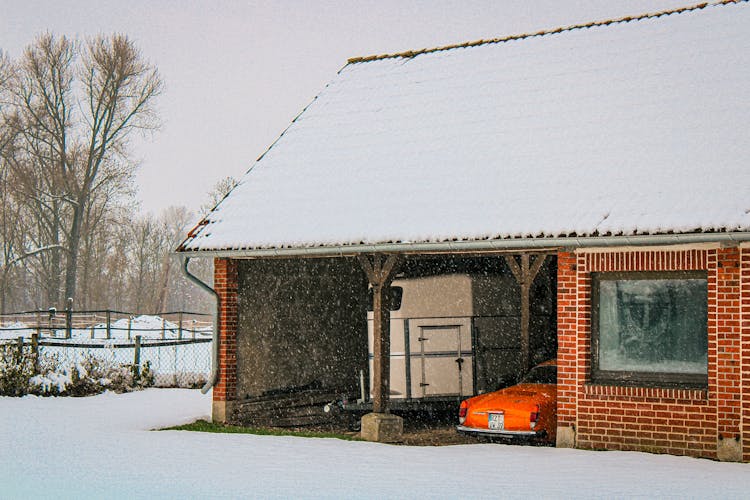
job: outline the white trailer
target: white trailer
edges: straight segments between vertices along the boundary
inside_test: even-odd
[[[494,390],[504,384],[512,382],[520,368],[520,329],[519,298],[516,283],[512,277],[505,275],[476,275],[455,273],[393,280],[390,320],[390,401],[395,402],[418,402],[429,399],[456,399]],[[373,337],[373,314],[369,311],[368,316],[369,387],[372,387]]]

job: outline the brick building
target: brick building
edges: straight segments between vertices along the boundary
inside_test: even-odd
[[[745,89],[750,78],[750,6],[745,2],[718,2],[658,13],[441,48],[352,59],[245,175],[238,186],[193,230],[177,251],[188,257],[215,258],[215,289],[220,300],[218,377],[214,386],[214,419],[230,420],[243,397],[281,382],[292,387],[314,378],[332,386],[348,385],[351,373],[367,363],[366,303],[368,285],[374,290],[376,327],[374,414],[388,413],[388,322],[382,305],[395,272],[404,261],[432,258],[497,258],[498,273],[514,271],[526,316],[534,273],[544,263],[557,274],[558,445],[598,449],[632,449],[747,461],[750,457],[750,141],[747,134],[750,108]]]
[[[651,248],[590,249],[558,253],[558,444],[599,449],[643,450],[702,456],[727,460],[748,460],[750,434],[746,418],[750,409],[750,386],[747,379],[750,368],[750,320],[750,249],[745,245],[702,244]],[[663,344],[639,345],[630,350],[624,338],[611,347],[605,347],[607,335],[623,337],[627,326],[603,318],[603,308],[614,306],[623,314],[650,314],[648,308],[662,308],[650,323],[645,317],[624,319],[620,323],[637,323],[643,333],[661,337]],[[611,289],[620,285],[620,296],[612,300],[610,291],[603,288],[604,283]],[[667,309],[676,304],[681,310],[679,319]],[[690,288],[680,289],[678,283],[689,283]],[[673,325],[659,325],[669,318]],[[629,359],[616,359],[618,354]]]

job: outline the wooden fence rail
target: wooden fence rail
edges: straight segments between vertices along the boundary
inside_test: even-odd
[[[171,311],[150,315],[112,310],[84,310],[80,311],[70,310],[60,311],[49,309],[4,314],[0,315],[0,331],[6,332],[19,331],[33,331],[41,336],[46,332],[48,336],[57,337],[59,332],[67,339],[71,339],[75,330],[80,338],[82,329],[90,332],[90,338],[96,338],[96,331],[103,331],[106,339],[113,339],[113,332],[127,332],[126,337],[130,339],[139,332],[160,332],[162,340],[167,338],[167,332],[174,332],[180,339],[186,332],[191,338],[196,338],[196,333],[208,331],[212,328],[211,314],[186,311]],[[156,326],[140,327],[133,324],[136,318],[150,317],[154,320],[160,319],[160,324]]]

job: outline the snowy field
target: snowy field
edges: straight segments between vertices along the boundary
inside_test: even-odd
[[[747,498],[750,493],[750,466],[681,457],[625,452],[604,452],[482,444],[440,447],[409,447],[325,439],[199,433],[175,431],[154,432],[150,429],[190,422],[210,413],[210,395],[202,396],[198,390],[152,389],[141,392],[118,395],[110,393],[88,398],[0,398],[0,498],[289,498],[312,497],[335,498],[708,498]]]

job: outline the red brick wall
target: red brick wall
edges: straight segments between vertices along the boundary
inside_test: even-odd
[[[743,348],[740,352],[741,371],[740,372],[742,383],[741,387],[742,401],[742,424],[741,433],[743,437],[743,460],[747,462],[750,461],[750,249],[743,248],[740,256],[741,268],[740,272],[741,298],[740,302],[741,306],[740,313],[741,322],[740,339],[740,344]]]
[[[746,382],[750,377],[750,301],[750,252],[736,248],[619,251],[600,253],[558,253],[558,426],[575,428],[577,447],[628,450],[642,450],[716,458],[718,439],[744,438],[745,461],[750,457],[750,424],[742,416],[750,417],[750,385]],[[666,271],[671,270],[706,270],[708,275],[708,390],[609,386],[592,384],[591,377],[591,271]],[[748,346],[743,353],[741,345]]]
[[[236,399],[236,375],[237,371],[236,348],[236,339],[238,316],[238,282],[237,261],[231,259],[218,258],[214,259],[214,288],[221,300],[221,307],[219,313],[219,378],[213,389],[213,401],[231,401]]]
[[[558,352],[558,426],[571,426],[576,424],[576,409],[578,385],[578,377],[577,368],[578,364],[577,305],[577,287],[576,256],[570,253],[558,253],[558,269],[557,294],[558,302],[557,306]]]

